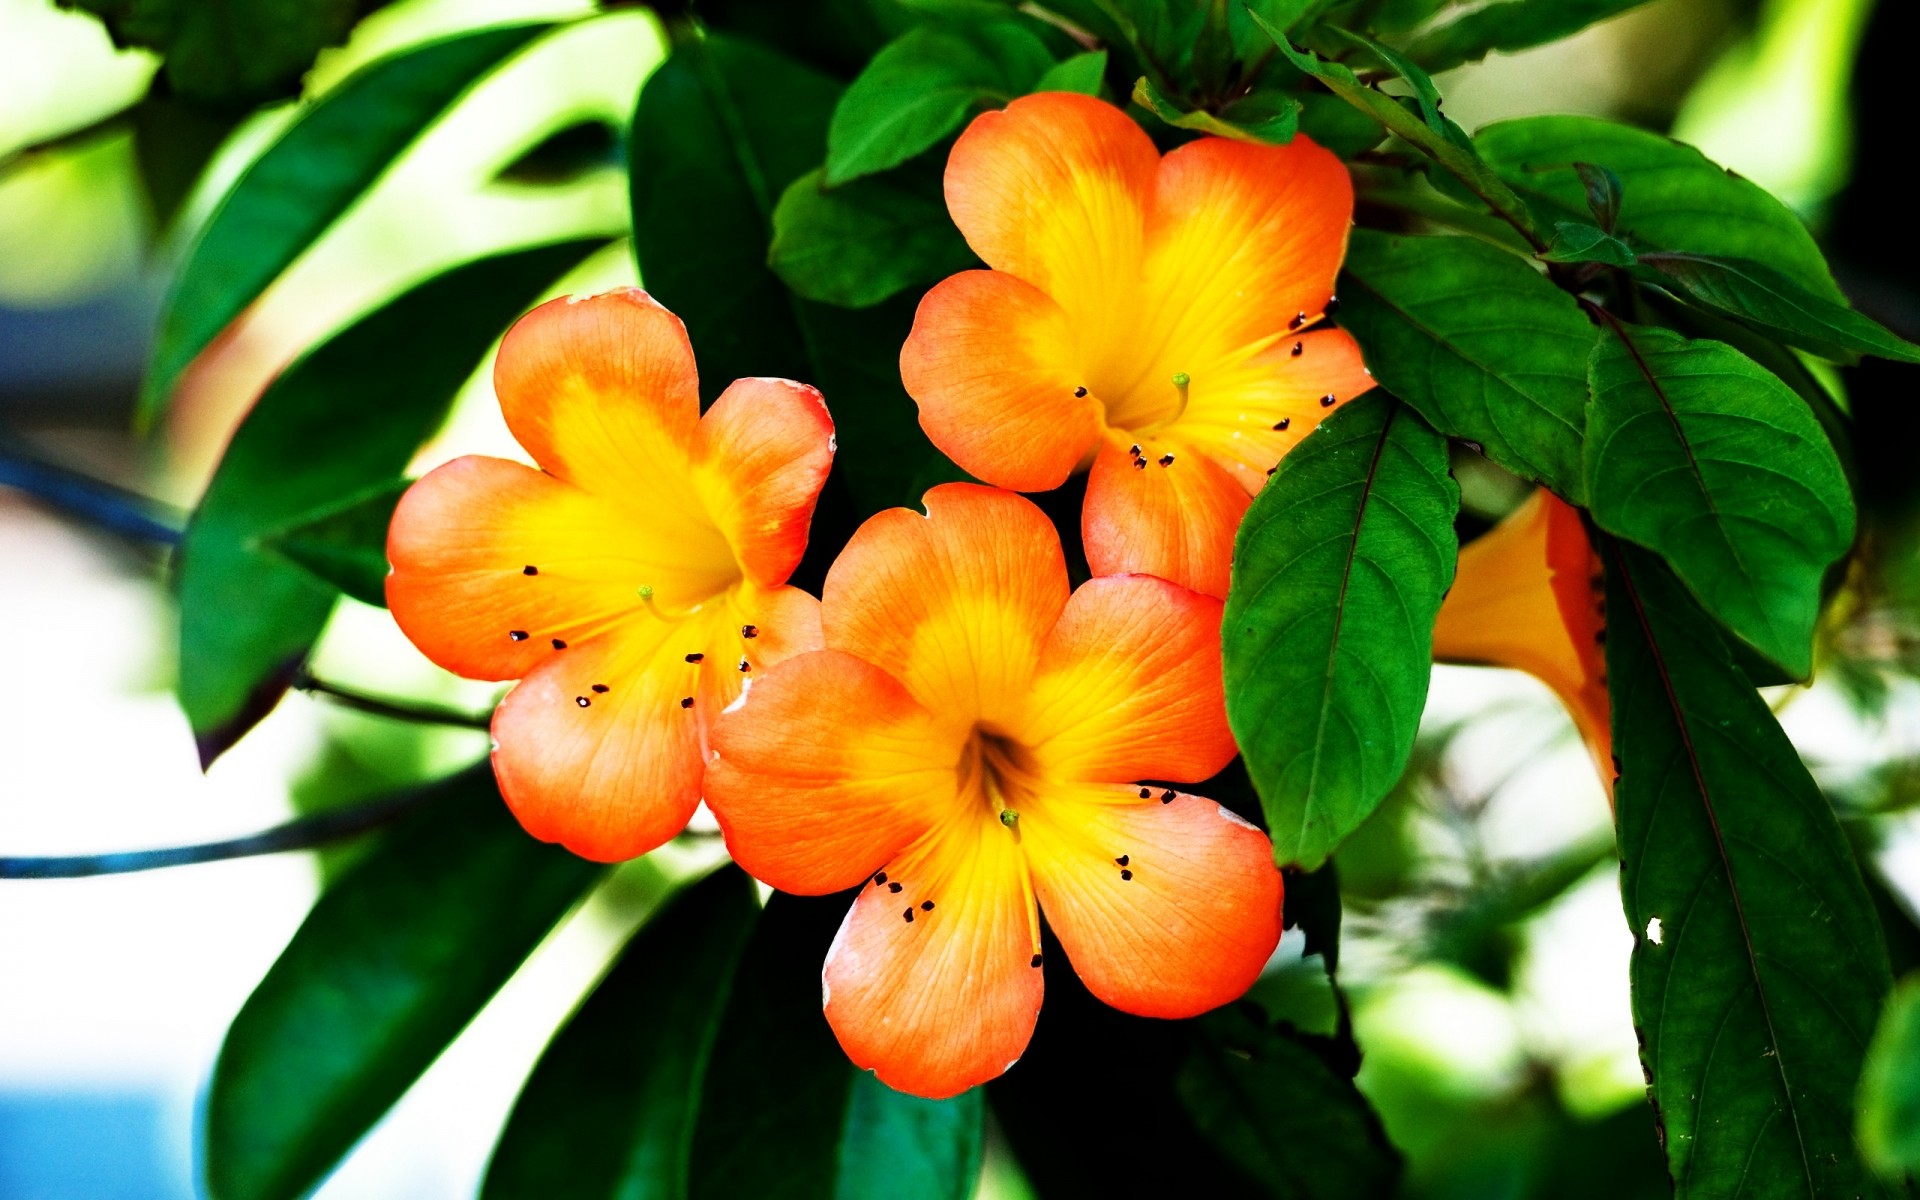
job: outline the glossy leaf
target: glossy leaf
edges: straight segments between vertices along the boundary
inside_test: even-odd
[[[1483,160],[1533,205],[1546,225],[1562,220],[1591,220],[1580,162],[1607,168],[1620,178],[1622,189],[1616,232],[1633,246],[1761,260],[1792,276],[1804,287],[1836,303],[1844,302],[1827,269],[1823,256],[1799,217],[1759,186],[1712,163],[1697,149],[1647,131],[1593,117],[1547,116],[1497,122],[1478,131],[1473,141]]]
[[[769,263],[776,274],[799,296],[829,304],[855,308],[874,305],[913,285],[927,286],[976,263],[973,253],[947,216],[938,171],[915,169],[917,164],[884,174],[862,178],[836,188],[825,189],[821,171],[808,172],[785,190],[774,213]]]
[[[1869,354],[1904,362],[1920,362],[1920,347],[1899,337],[1866,316],[1805,289],[1791,277],[1761,262],[1699,254],[1653,252],[1640,254],[1638,262],[1654,270],[1661,281],[1708,308],[1760,328],[1789,343],[1830,358],[1847,359],[1856,354]]]
[[[1283,144],[1290,142],[1298,130],[1300,103],[1296,98],[1280,93],[1257,93],[1239,99],[1216,115],[1204,109],[1190,109],[1180,102],[1165,95],[1145,76],[1136,81],[1132,99],[1168,125],[1201,133],[1258,143]]]
[[[400,480],[352,497],[338,505],[307,516],[291,526],[262,538],[262,545],[299,565],[320,581],[361,602],[385,608],[385,581],[390,569],[384,546],[394,510],[410,481]]]
[[[1108,53],[1104,48],[1077,54],[1054,65],[1041,75],[1032,88],[1033,92],[1066,91],[1098,96],[1101,89],[1108,60]]]
[[[1415,408],[1440,432],[1477,443],[1494,462],[1578,502],[1585,494],[1581,457],[1587,395],[1587,363],[1598,335],[1576,301],[1524,260],[1471,238],[1393,236],[1357,229],[1352,236],[1341,287],[1341,322],[1358,338],[1371,368],[1386,388]]]
[[[1878,1196],[1852,1141],[1852,1103],[1862,1057],[1889,980],[1886,953],[1856,862],[1832,811],[1768,708],[1734,665],[1720,635],[1664,567],[1646,552],[1618,543],[1608,553],[1608,665],[1619,776],[1615,792],[1623,903],[1635,942],[1631,971],[1634,1018],[1678,1196],[1690,1200],[1744,1197]]]
[[[379,0],[234,0],[216,4],[179,0],[60,0],[62,5],[88,11],[103,19],[117,47],[141,47],[158,53],[170,92],[200,104],[240,108],[294,94],[321,50],[341,43],[360,16],[378,5]]]
[[[410,458],[443,420],[449,405],[497,337],[558,278],[601,243],[578,240],[505,254],[464,265],[415,287],[313,349],[271,384],[236,432],[190,523],[176,564],[181,644],[178,695],[199,743],[203,763],[211,762],[278,702],[289,673],[304,659],[332,609],[336,592],[261,543],[289,527],[311,520],[346,499],[398,481]]]
[[[705,1070],[738,961],[760,911],[752,879],[729,865],[674,897],[628,942],[615,966],[553,1038],[521,1092],[491,1160],[481,1194],[484,1199],[685,1195],[688,1157]]]
[[[209,1192],[217,1200],[270,1200],[304,1195],[435,1059],[601,874],[601,868],[529,837],[512,818],[495,788],[490,768],[482,765],[445,782],[327,890],[234,1020],[216,1062],[205,1104],[204,1165]]]
[[[1887,1179],[1920,1172],[1920,974],[1906,978],[1888,999],[1867,1052],[1860,1088],[1858,1130],[1859,1143],[1869,1162]]]
[[[1368,816],[1397,780],[1409,755],[1428,689],[1433,621],[1454,573],[1457,545],[1452,527],[1460,493],[1448,473],[1447,443],[1413,412],[1377,390],[1350,403],[1289,453],[1253,503],[1236,538],[1232,584],[1222,622],[1228,716],[1265,810],[1277,862],[1313,869]]]
[[[731,990],[700,1100],[688,1194],[694,1200],[964,1200],[971,1195],[981,1153],[982,1096],[978,1090],[942,1102],[901,1095],[850,1064],[821,1012],[820,972],[829,946],[850,903],[850,897],[799,898],[775,893],[762,914]]]
[[[1509,53],[1567,37],[1583,29],[1646,2],[1642,0],[1505,0],[1473,9],[1419,36],[1408,48],[1408,55],[1434,72],[1479,59],[1492,52]]]
[[[1198,1021],[1191,1052],[1176,1081],[1180,1099],[1202,1134],[1277,1200],[1365,1200],[1394,1194],[1402,1165],[1378,1118],[1347,1072],[1336,1071],[1328,1060],[1327,1039],[1267,1027],[1243,1004],[1207,1015]]]
[[[1666,330],[1626,325],[1610,318],[1593,355],[1585,458],[1592,518],[1604,529],[1659,552],[1718,621],[1798,679],[1811,668],[1811,640],[1823,572],[1849,547],[1854,534],[1854,505],[1833,447],[1806,406],[1780,379],[1725,343],[1688,339]]]
[[[167,300],[140,401],[142,418],[150,420],[162,411],[184,369],[364,192],[417,136],[485,74],[552,26],[547,22],[484,29],[422,44],[372,63],[310,105],[239,178],[196,240]]]
[[[1054,62],[1037,35],[1015,22],[928,24],[916,28],[884,47],[848,87],[835,108],[828,132],[824,180],[829,187],[896,166],[934,146],[980,108],[1000,106],[1030,90]]]

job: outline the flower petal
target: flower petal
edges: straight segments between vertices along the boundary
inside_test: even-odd
[[[1145,574],[1094,578],[1075,591],[1043,648],[1028,711],[1017,726],[1039,773],[1050,778],[1116,782],[1148,778],[1193,782],[1208,778],[1229,764],[1236,750],[1225,715],[1220,646],[1221,601]]]
[[[919,405],[921,424],[934,444],[973,476],[993,484],[1026,491],[1049,490],[1063,483],[1094,444],[1101,426],[1098,402],[1087,394],[1076,365],[1077,352],[1064,310],[1043,292],[1007,273],[969,270],[948,278],[923,296],[899,362],[904,387]]]
[[[1021,828],[1041,908],[1089,991],[1109,1005],[1141,1016],[1187,1018],[1238,998],[1257,979],[1281,935],[1282,883],[1267,836],[1212,800],[1182,793],[1163,803],[1164,791],[1123,786],[1089,786],[1051,794],[1022,811]]]
[[[946,718],[1005,723],[1023,706],[1042,642],[1067,601],[1068,586],[1063,553],[1051,522],[1035,505],[1016,494],[971,484],[946,484],[925,493],[926,516],[901,508],[879,513],[860,527],[829,571],[823,594],[823,624],[827,646],[854,654],[895,676],[921,705]]]
[[[819,601],[809,594],[790,585],[763,589],[745,581],[683,624],[684,659],[697,656],[699,681],[696,704],[704,739],[725,709],[734,703],[756,677],[791,657],[823,648]]]
[[[726,388],[700,420],[695,441],[696,481],[707,512],[727,539],[747,576],[767,588],[783,584],[804,555],[814,505],[832,466],[834,426],[818,391],[810,386],[779,379],[739,379]]]
[[[388,534],[388,557],[394,568],[386,584],[390,609],[407,636],[433,661],[463,676],[496,680],[522,677],[554,651],[553,638],[572,645],[645,611],[636,585],[652,580],[659,604],[673,606],[711,589],[699,542],[663,543],[628,513],[549,475],[507,460],[470,456],[442,465],[412,486],[400,500]]]
[[[1020,853],[1012,836],[989,818],[968,812],[919,842],[886,868],[887,881],[863,888],[828,953],[823,973],[824,1008],[828,1021],[851,1060],[897,1090],[933,1099],[951,1096],[1001,1075],[1024,1053],[1037,1019],[1043,993],[1033,903],[1024,886]]]
[[[1131,455],[1131,446],[1110,435],[1090,472],[1082,519],[1083,540],[1090,568],[1097,575],[1136,573],[1155,575],[1206,595],[1224,598],[1228,589],[1234,535],[1250,501],[1247,492],[1222,468],[1175,437],[1139,439],[1140,455]]]
[[[856,885],[929,829],[956,805],[957,733],[942,730],[940,723],[886,672],[848,653],[828,650],[795,657],[753,680],[743,699],[716,720],[705,791],[733,858],[755,877],[785,892],[822,895]]]

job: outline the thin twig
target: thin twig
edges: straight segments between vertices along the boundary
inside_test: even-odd
[[[291,682],[292,688],[322,697],[342,707],[370,714],[409,722],[486,731],[490,726],[490,717],[441,706],[389,699],[320,679],[303,670],[295,675]]]
[[[0,486],[11,487],[104,530],[129,539],[176,546],[183,536],[184,516],[154,501],[75,471],[55,465],[0,445]]]

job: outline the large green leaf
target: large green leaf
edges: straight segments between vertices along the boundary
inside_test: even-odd
[[[1438,71],[1482,58],[1490,52],[1509,53],[1568,36],[1590,25],[1640,5],[1647,0],[1505,0],[1471,10],[1418,36],[1407,49],[1409,55],[1429,70]]]
[[[1615,542],[1607,552],[1609,632],[1607,651],[1618,781],[1615,794],[1623,903],[1635,943],[1631,967],[1633,1009],[1654,1104],[1664,1124],[1669,1163],[1680,1200],[1744,1197],[1855,1197],[1879,1195],[1852,1142],[1852,1104],[1861,1061],[1890,978],[1878,924],[1844,833],[1767,706],[1737,668],[1717,630],[1663,566],[1646,552]]]
[[[396,482],[419,446],[440,425],[452,400],[495,338],[554,281],[600,243],[575,241],[508,253],[464,265],[416,287],[333,336],[274,380],[234,435],[185,535],[177,563],[181,640],[178,695],[199,743],[202,762],[211,762],[272,707],[327,620],[336,592],[264,544],[266,539],[371,489]]]
[[[1920,1172],[1920,975],[1908,976],[1888,999],[1869,1048],[1862,1075],[1859,1100],[1858,1138],[1869,1161],[1887,1178],[1895,1178]]]
[[[959,127],[976,109],[1001,105],[1029,91],[1054,62],[1043,42],[1024,26],[1011,21],[985,23],[929,24],[913,29],[883,48],[851,84],[836,104],[828,131],[824,181],[830,187],[898,165],[929,149]]]
[[[769,265],[797,295],[828,304],[857,308],[876,304],[912,285],[929,285],[978,261],[946,214],[938,170],[918,170],[917,164],[826,189],[819,171],[808,172],[785,190],[775,211]]]
[[[1394,1194],[1402,1163],[1377,1117],[1354,1083],[1351,1071],[1337,1071],[1329,1061],[1329,1051],[1315,1045],[1330,1040],[1268,1027],[1245,1004],[1210,1014],[1197,1022],[1192,1050],[1176,1079],[1179,1096],[1201,1133],[1277,1200],[1369,1200]]]
[[[1637,261],[1659,273],[1655,277],[1706,307],[1758,327],[1791,344],[1831,358],[1847,359],[1856,354],[1869,354],[1904,362],[1920,362],[1920,348],[1852,309],[1806,290],[1793,278],[1765,264],[1740,258],[1654,251],[1640,254]]]
[[[385,608],[385,581],[390,569],[386,554],[386,536],[394,512],[410,481],[398,480],[350,497],[337,505],[303,517],[285,529],[264,537],[261,544],[304,568],[318,580],[363,603]]]
[[[1823,572],[1851,545],[1855,522],[1853,501],[1834,449],[1805,403],[1777,377],[1728,345],[1609,319],[1591,361],[1591,397],[1585,457],[1591,513],[1600,527],[1658,552],[1719,621],[1797,679],[1808,674]]]
[[[139,404],[143,420],[155,417],[167,402],[182,371],[356,200],[421,133],[488,71],[552,26],[545,22],[489,28],[427,43],[371,63],[309,106],[239,178],[196,240],[166,302]]]
[[[490,768],[482,764],[447,782],[329,888],[233,1021],[216,1062],[205,1105],[204,1166],[209,1192],[217,1200],[268,1200],[301,1196],[359,1139],[455,1037],[601,873],[601,867],[531,839],[515,822],[497,793]]]
[[[1336,413],[1286,456],[1251,507],[1236,538],[1232,583],[1222,624],[1229,721],[1262,801],[1277,861],[1313,869],[1371,813],[1402,773],[1428,692],[1433,622],[1454,574],[1457,544],[1452,526],[1460,492],[1448,473],[1447,443],[1412,411],[1377,390]]]
[[[159,54],[170,91],[197,103],[239,108],[293,94],[322,49],[341,43],[360,16],[385,0],[228,0],[222,3],[197,3],[192,0],[59,0],[60,5],[89,11],[104,20],[116,46],[146,48]]]
[[[981,1154],[982,1096],[977,1090],[949,1100],[928,1101],[898,1093],[851,1065],[837,1044],[821,1010],[820,971],[835,931],[846,913],[851,897],[800,898],[775,893],[761,917],[731,990],[702,1093],[687,1194],[697,1200],[965,1200],[972,1192]]]
[[[1351,240],[1341,288],[1341,320],[1360,341],[1371,369],[1388,389],[1414,407],[1440,432],[1477,443],[1493,461],[1578,503],[1585,493],[1581,459],[1587,392],[1587,365],[1597,333],[1572,297],[1523,260],[1477,240],[1463,237],[1404,237],[1357,229]]]
[[[618,962],[556,1035],[521,1092],[492,1158],[481,1193],[484,1200],[520,1197],[682,1197],[686,1191],[688,1156],[705,1070],[737,963],[760,910],[753,882],[729,865],[669,901],[625,947]]]
[[[1836,303],[1845,303],[1815,242],[1798,217],[1759,186],[1712,163],[1699,150],[1659,135],[1592,116],[1543,116],[1498,122],[1481,129],[1473,140],[1482,158],[1534,205],[1547,227],[1561,220],[1590,221],[1585,182],[1575,164],[1584,162],[1611,169],[1623,183],[1616,230],[1635,245],[1672,251],[1742,258],[1770,263],[1818,295]]]

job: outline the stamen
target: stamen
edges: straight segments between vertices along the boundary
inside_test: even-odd
[[[1290,426],[1290,417],[1284,417],[1272,426],[1273,431],[1286,431]]]
[[[1140,799],[1147,799],[1151,797],[1152,793],[1150,788],[1141,787],[1138,794]]]
[[[529,635],[526,631],[520,630],[510,630],[509,633],[510,640],[517,643],[522,642],[528,639]]]
[[[1157,460],[1159,464],[1164,468],[1170,467],[1175,460],[1175,456],[1171,453],[1167,453]]]
[[[1302,355],[1304,350],[1304,342],[1296,342],[1292,348],[1290,354],[1291,357],[1298,357]]]
[[[1133,873],[1129,870],[1123,869],[1120,873],[1120,878],[1124,881],[1131,881],[1133,877]]]
[[[903,885],[896,881],[888,884],[889,891],[896,894],[902,891]]]
[[[912,923],[914,919],[914,914],[913,909],[910,907],[903,912],[904,921],[908,923]]]
[[[582,708],[590,707],[591,701],[587,696],[576,696],[575,700],[577,705]]]
[[[1031,956],[1030,966],[1034,968],[1039,968],[1042,964],[1042,954],[1036,953]]]
[[[685,661],[690,664],[697,664],[703,661],[704,657],[703,653],[696,652],[685,655]]]
[[[552,648],[557,651],[566,649],[568,644],[567,642],[559,638],[553,638],[551,641]]]
[[[750,664],[746,658],[742,657],[739,661],[738,666],[738,670],[743,673],[750,672]]]
[[[931,912],[935,907],[935,902],[931,900],[922,901],[920,908],[924,911]]]
[[[1088,394],[1088,389],[1084,386],[1076,386],[1073,392],[1075,398],[1085,398]]]
[[[523,567],[523,575],[528,576],[536,576],[540,573],[537,566],[529,564]]]
[[[877,886],[887,883],[887,875],[884,870],[875,874],[872,882]]]
[[[1179,372],[1172,376],[1172,382],[1177,392],[1179,399],[1179,408],[1175,415],[1176,420],[1186,411],[1189,401],[1189,388],[1191,381],[1190,375],[1185,372]]]
[[[1137,469],[1144,469],[1147,464],[1146,460],[1143,458],[1135,458],[1133,461],[1133,466]]]
[[[756,638],[758,634],[757,626],[752,624],[746,624],[741,627],[741,634],[743,638],[750,639]]]
[[[1326,317],[1331,317],[1339,310],[1341,303],[1337,295],[1332,295],[1323,308],[1322,315]]]
[[[1177,793],[1173,789],[1168,789],[1162,793],[1160,799],[1163,804],[1171,803],[1177,797]]]
[[[1140,445],[1136,443],[1130,446],[1129,452],[1130,456],[1136,459],[1141,458],[1143,453]]]
[[[1307,324],[1308,320],[1308,316],[1304,311],[1300,311],[1289,323],[1289,330],[1297,330]]]
[[[1114,860],[1117,865],[1124,867],[1129,866],[1130,856],[1123,854]]]
[[[1328,393],[1319,400],[1322,407],[1332,407],[1337,401],[1337,397],[1332,393]]]
[[[683,709],[689,709],[694,706],[695,700],[692,696],[681,698],[680,705]]]
[[[1008,808],[999,811],[999,821],[1006,827],[1010,829],[1016,829],[1019,821],[1019,813],[1015,810]]]
[[[596,683],[591,686],[591,690],[598,694],[605,694],[610,690],[607,684]]]

